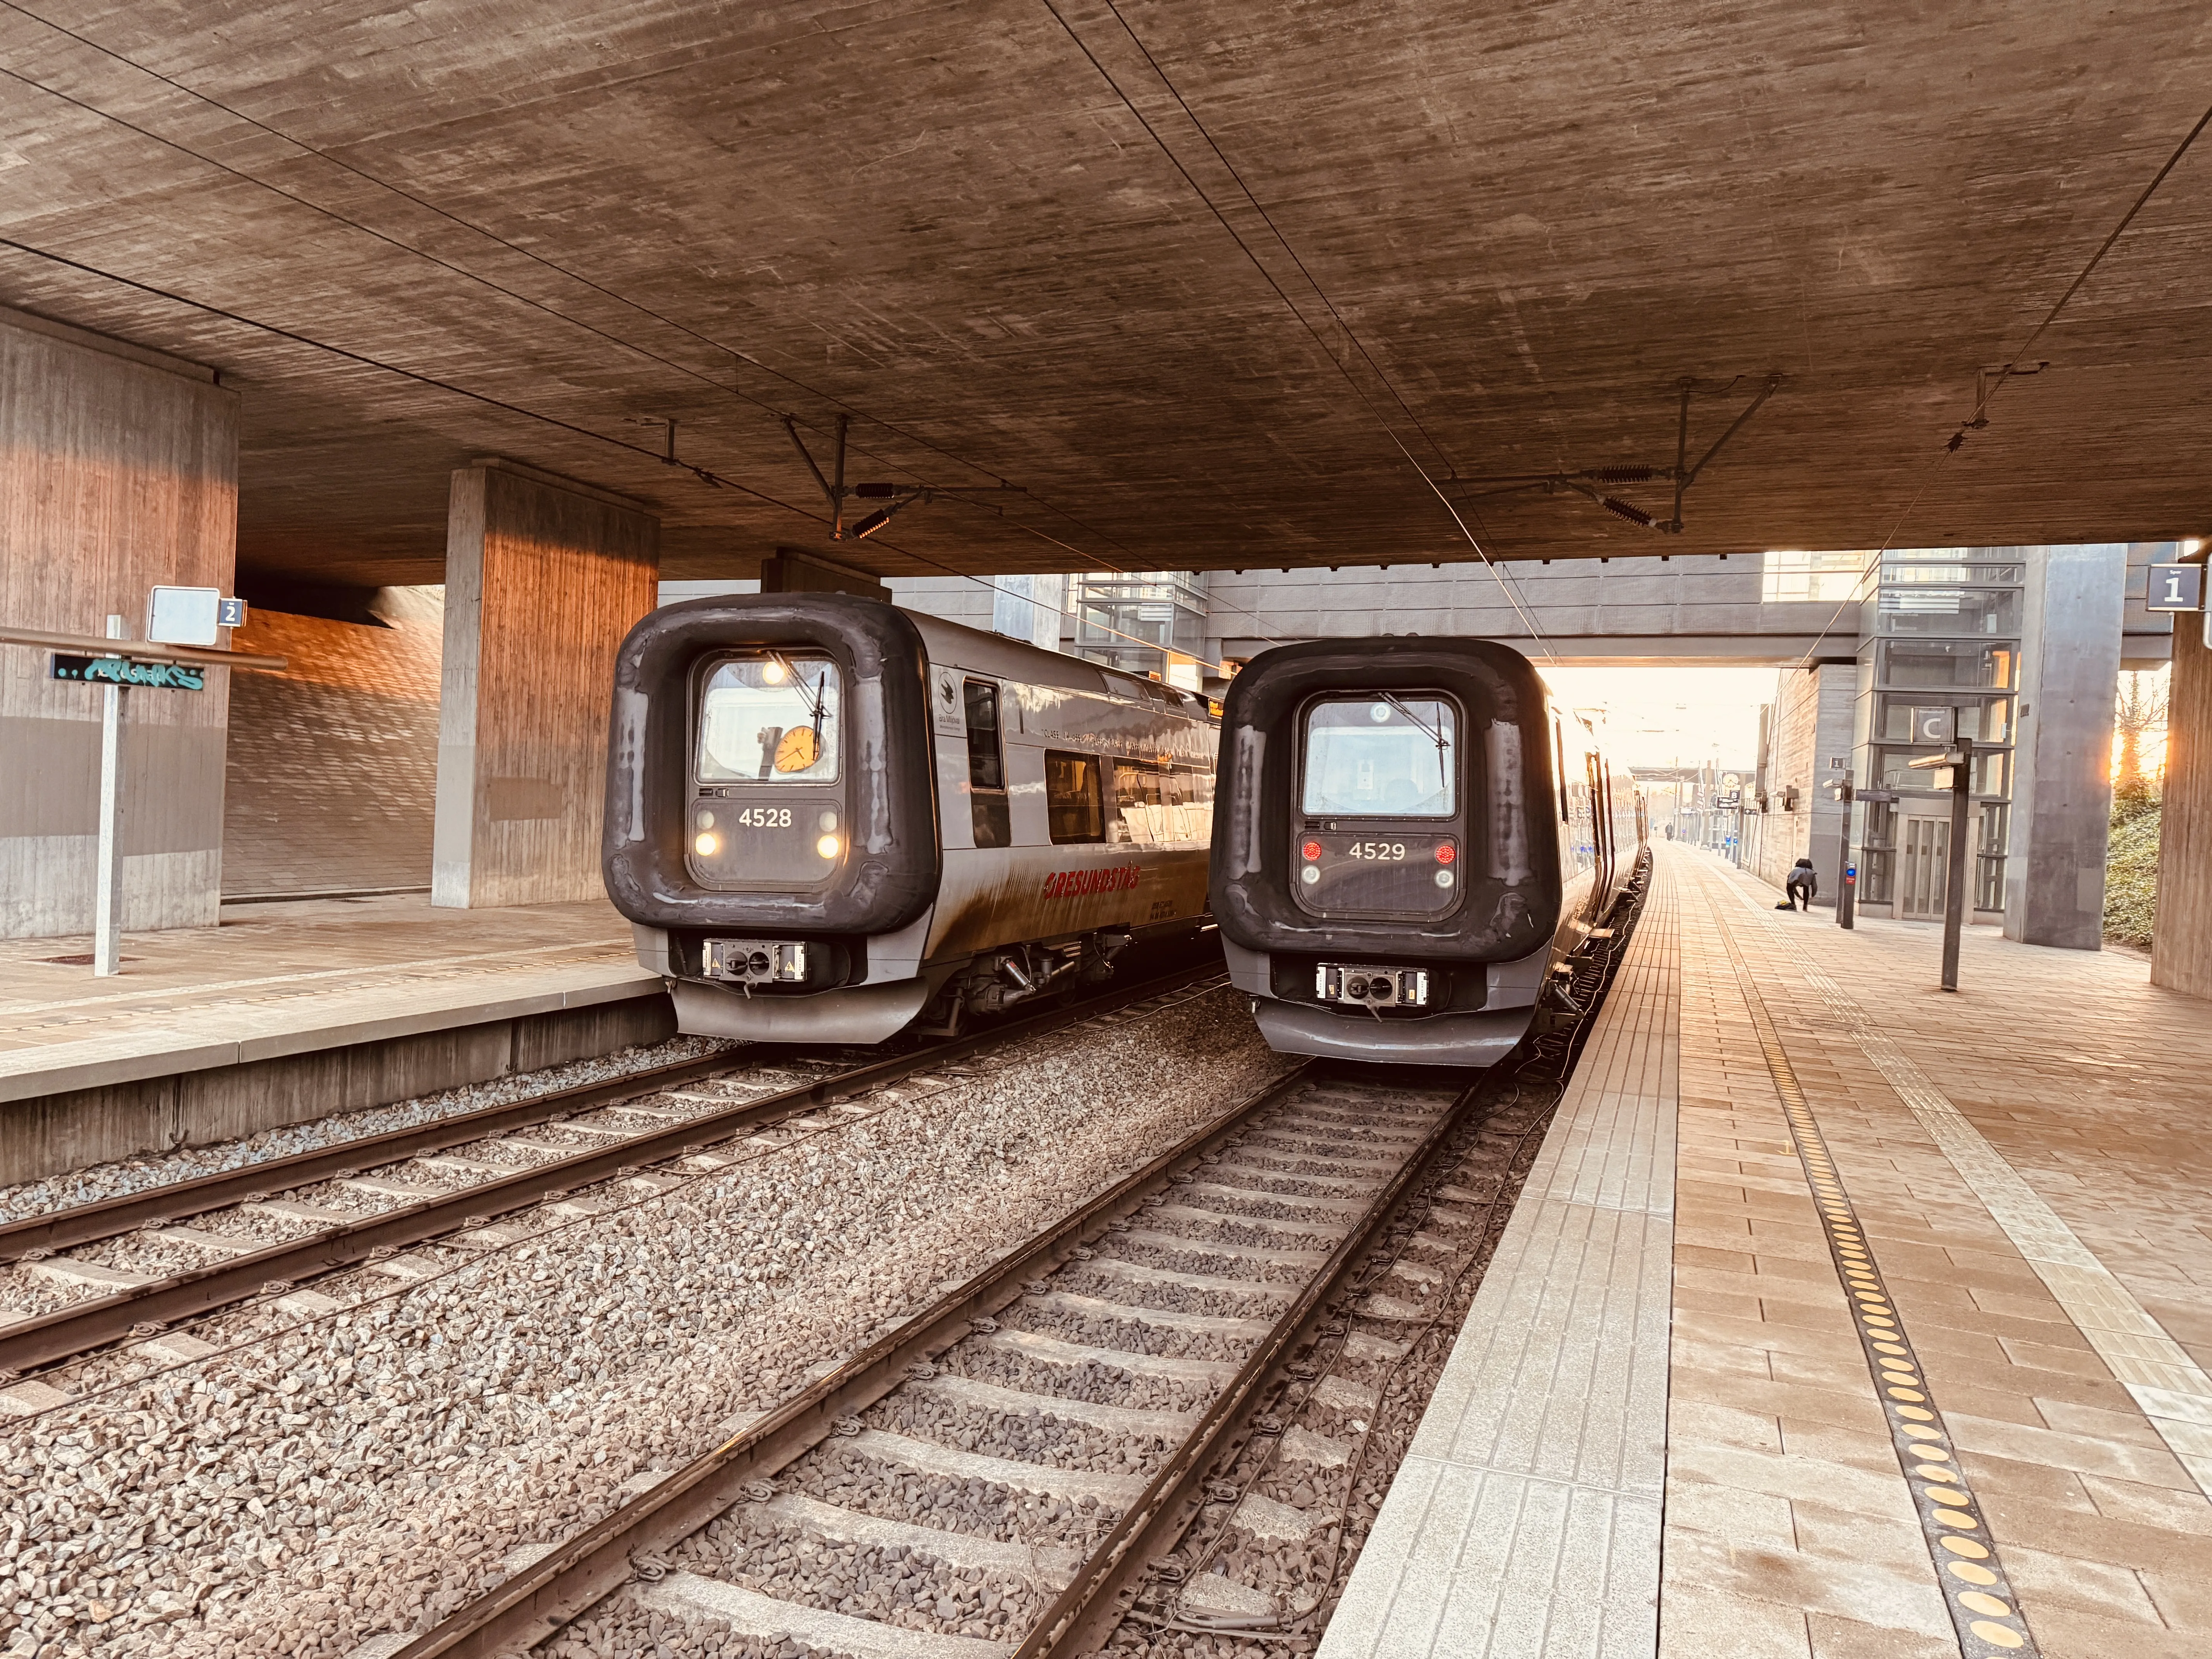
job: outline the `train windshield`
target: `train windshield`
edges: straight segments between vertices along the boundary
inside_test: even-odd
[[[838,725],[842,683],[835,665],[824,658],[772,653],[756,658],[726,660],[714,666],[705,684],[700,710],[697,775],[701,782],[826,783],[838,778]]]
[[[1452,705],[1437,697],[1371,696],[1322,700],[1308,709],[1306,723],[1303,805],[1307,815],[1357,817],[1449,817],[1456,811],[1455,719]]]

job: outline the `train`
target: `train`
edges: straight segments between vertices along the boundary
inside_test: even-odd
[[[1570,962],[1632,878],[1648,827],[1632,777],[1609,763],[1591,726],[1557,702],[1531,662],[1508,646],[1483,639],[1403,637],[1293,643],[1260,653],[1233,679],[1225,699],[1209,899],[1233,983],[1249,995],[1261,1036],[1278,1052],[1397,1064],[1482,1067],[1502,1059],[1521,1042],[1546,1001],[1569,1000]]]
[[[1107,980],[1133,943],[1205,927],[1218,726],[1209,703],[1189,691],[861,597],[804,592],[705,598],[657,609],[629,631],[616,660],[600,859],[609,898],[632,925],[640,963],[666,979],[682,1032],[757,1041],[870,1044],[906,1030],[951,1036],[971,1018]]]

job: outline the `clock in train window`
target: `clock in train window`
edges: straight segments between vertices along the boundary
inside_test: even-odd
[[[767,653],[756,657],[726,659],[712,668],[701,694],[696,769],[701,782],[827,783],[838,777],[837,725],[841,716],[842,680],[836,665],[824,658]]]

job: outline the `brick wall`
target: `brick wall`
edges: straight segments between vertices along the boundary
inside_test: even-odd
[[[429,884],[438,732],[442,604],[437,589],[389,589],[380,597],[378,610],[393,625],[379,628],[256,610],[232,640],[235,649],[286,654],[292,665],[282,673],[234,673],[226,771],[222,886],[224,896],[394,887],[423,887]]]

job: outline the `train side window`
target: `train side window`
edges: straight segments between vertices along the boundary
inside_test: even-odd
[[[1167,819],[1171,794],[1168,769],[1148,763],[1117,759],[1114,763],[1114,816],[1108,828],[1108,840],[1118,844],[1157,845],[1173,839]]]
[[[1554,732],[1559,811],[1562,823],[1570,822],[1569,787],[1564,745],[1564,727],[1555,719],[1553,727]]]
[[[1178,768],[1173,775],[1174,814],[1182,840],[1195,843],[1209,843],[1212,838],[1214,776],[1210,768]]]
[[[1586,754],[1585,760],[1589,775],[1592,811],[1593,854],[1597,862],[1609,861],[1612,854],[1610,805],[1605,788],[1603,764],[1595,754]]]
[[[1011,823],[1001,739],[1000,687],[991,680],[967,679],[963,689],[969,763],[969,784],[975,845],[978,848],[1002,848],[1011,845]]]
[[[1056,844],[1101,842],[1105,837],[1099,761],[1095,757],[1048,750],[1043,757],[1049,837]]]

